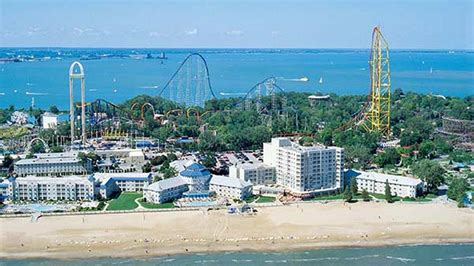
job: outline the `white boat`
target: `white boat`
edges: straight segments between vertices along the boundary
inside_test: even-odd
[[[319,84],[322,84],[323,83],[323,79],[324,78],[320,77],[319,82]]]

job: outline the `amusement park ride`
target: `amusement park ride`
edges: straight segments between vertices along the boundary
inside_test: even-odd
[[[159,92],[158,95],[181,104],[184,108],[172,110],[158,114],[151,103],[133,103],[130,109],[124,109],[119,106],[105,100],[99,99],[89,103],[85,103],[85,78],[83,66],[78,62],[71,64],[69,72],[71,136],[72,143],[75,139],[75,117],[81,116],[81,138],[82,144],[86,144],[87,136],[116,137],[128,137],[145,123],[145,112],[150,110],[153,114],[153,119],[163,124],[167,122],[169,117],[186,115],[188,117],[194,116],[199,122],[209,111],[200,114],[199,107],[203,107],[206,101],[216,97],[212,89],[207,63],[203,56],[197,53],[192,53],[186,57],[168,81]],[[385,137],[389,137],[390,133],[390,74],[388,45],[379,28],[375,26],[372,36],[372,44],[369,63],[370,67],[370,91],[366,101],[358,112],[345,124],[339,130],[345,130],[358,127],[368,132],[379,132]],[[284,78],[269,77],[253,86],[238,103],[238,107],[248,110],[253,108],[271,125],[272,114],[282,115],[288,118],[293,111],[294,117],[298,121],[298,114],[295,109],[288,105],[285,90],[277,84],[277,81]],[[73,79],[81,79],[81,103],[73,106]],[[308,81],[307,77],[293,80],[302,81]],[[140,111],[140,115],[133,114],[137,107]]]
[[[344,130],[355,127],[361,127],[368,132],[379,132],[385,137],[390,137],[390,90],[391,84],[390,77],[389,54],[388,44],[381,32],[379,27],[375,27],[372,36],[372,44],[369,63],[370,69],[371,88],[366,102],[360,110],[350,121],[343,125],[340,129]]]

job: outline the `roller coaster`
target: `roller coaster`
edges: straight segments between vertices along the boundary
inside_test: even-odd
[[[268,77],[254,85],[246,94],[238,104],[238,106],[247,110],[255,108],[258,113],[269,113],[273,111],[282,111],[286,109],[287,101],[285,90],[278,85],[277,84],[277,78],[273,77]],[[269,101],[265,101],[265,98],[269,99]]]
[[[208,66],[206,61],[202,55],[198,53],[191,53],[186,57],[161,90],[158,95],[161,97],[168,99],[187,106],[197,106],[204,107],[205,101],[216,98],[215,94],[212,89]]]
[[[352,116],[352,118],[339,129],[344,130],[357,127],[361,127],[368,132],[380,132],[383,136],[388,137],[390,134],[390,90],[391,84],[390,77],[389,54],[388,44],[378,27],[374,27],[372,35],[372,43],[369,60],[371,87],[366,101],[358,112]]]
[[[133,113],[115,104],[103,99],[98,99],[85,105],[86,120],[88,127],[88,135],[91,137],[101,137],[107,135],[109,135],[108,132],[114,132],[114,135],[119,135],[119,133],[124,136],[130,133],[122,133],[136,128],[139,124],[137,120],[133,118]],[[80,110],[80,105],[76,105],[76,116],[79,115]]]

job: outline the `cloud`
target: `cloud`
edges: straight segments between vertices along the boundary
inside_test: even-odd
[[[161,35],[157,32],[153,31],[154,32],[149,32],[149,37],[158,37]]]
[[[185,31],[184,33],[189,36],[194,36],[198,34],[198,30],[197,28],[193,28],[195,29]]]
[[[24,33],[29,37],[37,35],[43,35],[47,33],[48,32],[37,27],[29,27],[27,31]]]
[[[233,36],[238,36],[243,35],[244,32],[241,30],[230,30],[232,31],[228,31],[227,30],[226,35]]]

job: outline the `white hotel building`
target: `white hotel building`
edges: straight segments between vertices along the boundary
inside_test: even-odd
[[[35,158],[18,160],[14,165],[14,171],[19,176],[26,176],[30,175],[43,176],[52,176],[75,175],[85,175],[91,168],[91,164],[90,160],[87,161],[85,166],[78,157],[78,153],[46,153],[42,154],[34,154]]]
[[[385,185],[387,180],[389,184],[391,189],[392,196],[407,197],[414,198],[424,190],[424,185],[422,180],[414,178],[402,176],[385,174],[372,172],[367,172],[355,170],[351,170],[346,173],[347,178],[351,178],[355,176],[357,181],[358,189],[361,193],[365,189],[368,193],[385,194]]]
[[[295,194],[308,194],[312,195],[324,192],[344,190],[344,149],[336,147],[316,146],[302,146],[296,143],[291,142],[288,138],[273,138],[271,143],[264,143],[264,163],[270,166],[276,167],[276,183],[291,190]]]
[[[254,185],[266,185],[275,184],[276,180],[276,169],[274,166],[270,166],[262,163],[252,163],[254,164],[247,163],[241,164],[233,165],[229,167],[229,177],[238,178],[250,182]]]
[[[43,177],[29,176],[27,177],[20,177],[15,179],[11,183],[13,195],[12,195],[11,199],[16,200],[34,201],[57,200],[69,200],[73,201],[78,200],[94,200],[94,181],[86,177],[72,176],[61,178]]]

